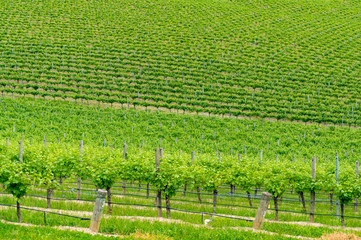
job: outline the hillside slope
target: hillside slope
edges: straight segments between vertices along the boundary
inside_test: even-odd
[[[0,0],[0,7],[0,91],[46,96],[115,102],[199,111],[306,121],[344,123],[360,125],[360,70],[360,56],[356,49],[360,49],[360,17],[361,3],[357,1],[278,1],[273,0],[251,1],[211,1],[207,0],[149,1],[145,0],[131,1],[68,1],[36,1],[14,3],[8,0]]]

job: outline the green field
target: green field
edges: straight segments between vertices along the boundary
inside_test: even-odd
[[[170,108],[200,112],[205,112],[319,122],[328,122],[360,125],[360,101],[359,97],[360,61],[359,53],[360,15],[361,5],[359,1],[276,1],[270,0],[254,1],[184,1],[111,1],[25,1],[17,3],[1,0],[0,72],[2,92],[101,101]]]
[[[1,98],[0,105],[0,135],[2,139],[9,138],[10,143],[14,143],[23,137],[24,143],[30,144],[31,138],[34,143],[42,144],[45,140],[50,143],[63,143],[72,144],[75,148],[82,139],[86,146],[100,146],[122,148],[125,140],[128,146],[138,151],[139,145],[148,151],[153,151],[155,147],[162,147],[166,153],[182,152],[189,155],[194,150],[197,156],[206,153],[216,156],[220,153],[222,157],[231,155],[237,158],[239,153],[243,157],[251,157],[259,160],[262,150],[262,158],[268,160],[300,160],[309,162],[313,156],[323,161],[334,161],[337,152],[341,160],[353,163],[358,160],[361,152],[361,140],[357,137],[361,132],[359,128],[338,127],[325,125],[306,124],[243,118],[224,118],[171,113],[159,111],[144,111],[122,108],[113,109],[109,107],[89,106],[64,102],[25,99],[21,98],[17,99]]]
[[[100,1],[38,0],[16,2],[0,0],[0,221],[0,239],[235,239],[344,239],[361,237],[360,216],[361,181],[359,177],[361,109],[360,60],[361,2],[354,0],[297,0],[216,1],[202,0],[150,1],[146,0],[124,1],[104,0]],[[108,191],[99,235],[91,235],[88,228],[94,205],[96,191],[100,188]],[[272,199],[261,231],[251,230],[263,190],[272,193]],[[309,223],[311,216],[315,205],[315,223]],[[214,220],[206,225],[204,219]]]

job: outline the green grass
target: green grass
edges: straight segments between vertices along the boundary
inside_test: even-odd
[[[216,228],[207,228],[175,223],[153,222],[137,220],[129,220],[113,218],[103,218],[99,232],[123,235],[130,239],[136,238],[137,233],[150,234],[154,237],[149,239],[154,239],[167,237],[175,239],[266,239],[293,239],[276,235],[271,235],[239,230]],[[65,239],[67,238],[72,239],[78,237],[80,240],[86,238],[88,234],[81,233],[77,235],[69,231],[65,231],[55,230],[49,227],[34,228],[32,227],[21,227],[4,224],[0,224],[0,226],[7,226],[1,231],[0,236],[4,239],[12,239],[9,236],[18,234],[19,239],[25,238],[27,231],[30,237],[43,236],[39,239],[49,239],[53,238]],[[47,217],[47,226],[57,226],[62,225],[84,227],[88,227],[89,221],[79,222],[75,224],[76,220],[67,220],[60,216],[55,215]],[[39,224],[44,220],[42,214],[27,211],[23,211],[24,221]],[[15,211],[12,208],[8,210],[1,210],[0,214],[2,218],[11,218],[10,220],[15,221],[15,219],[9,216],[15,215]],[[45,230],[49,234],[42,234]],[[104,239],[99,237],[93,239]]]
[[[93,235],[81,232],[76,231],[62,230],[56,229],[49,227],[44,226],[40,227],[33,227],[14,225],[0,222],[0,239],[23,239],[51,240],[55,239],[68,240],[96,240],[113,239],[117,239],[114,237],[109,237],[98,235]]]

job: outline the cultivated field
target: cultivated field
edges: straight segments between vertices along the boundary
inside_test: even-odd
[[[0,239],[107,239],[111,238],[146,239],[361,239],[360,216],[361,181],[359,177],[361,109],[360,61],[361,1],[314,1],[310,0],[290,1],[263,0],[257,1],[195,0],[159,1],[121,1],[107,0],[97,1],[39,0],[16,2],[0,0]],[[255,229],[257,209],[267,208],[262,229]],[[271,202],[267,203],[262,192],[270,193]],[[96,217],[103,215],[98,230]]]

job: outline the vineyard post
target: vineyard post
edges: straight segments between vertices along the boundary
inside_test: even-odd
[[[8,150],[9,144],[9,137],[7,137],[6,140],[6,146]]]
[[[337,152],[336,154],[336,184],[338,184],[339,172],[339,160]],[[336,204],[336,216],[338,220],[339,218],[339,200],[337,197]]]
[[[77,179],[77,200],[81,199],[80,198],[81,192],[81,179],[79,176]],[[81,162],[82,157],[83,145],[83,140],[80,141],[79,150],[79,161]]]
[[[23,161],[23,145],[21,139],[19,142],[19,160],[21,164]]]
[[[315,204],[315,191],[313,190],[311,190],[310,197],[311,197],[310,202],[310,222],[313,223],[314,221]],[[312,165],[311,170],[312,180],[315,181],[316,177],[316,159],[314,158],[312,158]]]
[[[263,192],[261,198],[260,202],[256,215],[253,226],[254,229],[261,229],[264,218],[266,214],[266,212],[272,196],[273,195],[267,192]]]
[[[163,148],[159,148],[159,156],[161,160],[163,157]]]
[[[156,198],[158,217],[162,217],[162,213],[161,198],[161,191],[159,190],[157,190],[157,196]],[[159,172],[159,164],[160,166],[159,159],[159,149],[157,148],[155,148],[155,167],[157,172]]]
[[[123,157],[126,161],[127,155],[127,146],[125,141],[124,140],[123,151]],[[127,193],[126,192],[126,180],[123,180],[123,194]]]
[[[357,179],[359,176],[359,161],[356,161],[355,164],[355,172]],[[355,198],[354,208],[354,212],[358,213],[357,212],[357,198]]]
[[[260,154],[260,165],[262,163],[263,151],[263,149],[261,149]]]
[[[98,189],[98,192],[96,200],[94,207],[93,214],[91,220],[90,226],[90,230],[94,232],[98,232],[101,219],[105,202],[106,190],[100,189]]]

